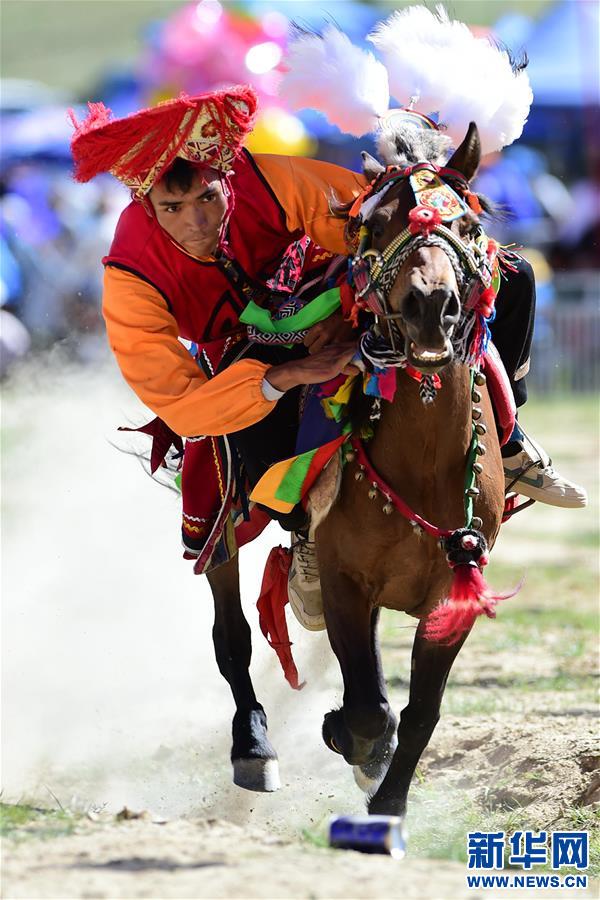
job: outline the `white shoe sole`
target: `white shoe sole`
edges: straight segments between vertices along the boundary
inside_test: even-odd
[[[510,483],[510,491],[548,505],[564,508],[585,508],[587,505],[587,494],[576,495],[578,494],[562,495],[558,494],[517,481],[514,485],[507,481],[507,488]]]
[[[289,604],[296,618],[305,629],[315,632],[322,631],[326,629],[324,614],[316,616],[311,616],[306,613],[300,599],[296,597],[293,591],[288,588],[288,598]]]

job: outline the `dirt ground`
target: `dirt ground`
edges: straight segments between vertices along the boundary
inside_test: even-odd
[[[410,795],[408,856],[401,861],[326,848],[325,835],[330,814],[361,813],[365,804],[348,768],[322,745],[319,734],[323,713],[341,701],[339,675],[324,635],[309,635],[290,625],[296,658],[309,684],[299,695],[286,688],[271,650],[261,642],[253,611],[267,549],[279,539],[271,533],[241,560],[246,610],[254,630],[253,678],[269,716],[270,732],[280,758],[282,789],[272,796],[248,793],[231,785],[228,757],[232,703],[212,659],[210,602],[204,579],[194,579],[178,558],[178,499],[148,482],[130,459],[110,448],[115,420],[126,421],[131,401],[112,374],[98,386],[89,375],[77,375],[77,397],[67,376],[48,379],[8,397],[5,419],[3,675],[3,801],[65,812],[34,816],[10,829],[1,854],[3,898],[390,898],[506,897],[506,891],[467,889],[465,844],[468,830],[593,829],[600,796],[600,749],[598,744],[597,567],[597,440],[589,405],[567,403],[549,419],[528,405],[529,425],[568,474],[591,487],[591,507],[576,514],[536,507],[508,526],[495,550],[488,580],[501,591],[528,577],[518,597],[505,603],[496,621],[479,623],[453,668],[438,728],[418,769]],[[382,624],[383,658],[395,711],[406,703],[413,621],[386,616]],[[122,807],[150,812],[143,819],[115,821]],[[586,891],[552,890],[552,896],[598,896],[597,881]],[[52,409],[51,431],[43,410]]]
[[[83,817],[69,835],[35,840],[35,825],[26,839],[5,845],[3,859],[3,894],[4,898],[336,898],[478,898],[485,893],[466,888],[464,863],[410,857],[402,861],[316,847],[291,834],[288,827],[239,825],[210,816],[183,818],[158,824],[148,819],[119,822],[105,814],[90,821]],[[414,816],[431,820],[431,802],[439,814],[438,796],[441,792],[506,809],[527,807],[530,827],[564,824],[564,814],[575,806],[587,806],[600,798],[600,762],[593,719],[566,716],[553,719],[551,729],[544,723],[528,722],[526,715],[511,720],[506,715],[482,718],[467,725],[453,718],[442,723],[434,747],[427,752],[422,765],[422,779],[434,787],[434,796],[417,796]],[[585,891],[552,890],[553,897],[597,896],[597,881]],[[541,891],[510,891],[517,896],[541,896]],[[486,897],[504,896],[507,892],[485,890]]]
[[[105,829],[86,824],[70,837],[13,848],[4,861],[4,897],[17,898],[47,897],[58,898],[288,898],[388,898],[400,896],[420,898],[427,896],[462,898],[477,895],[465,888],[464,867],[452,862],[436,862],[434,875],[429,860],[396,862],[386,857],[371,857],[349,852],[343,854],[297,846],[292,841],[272,836],[266,831],[244,828],[216,820],[178,821],[159,826],[135,822]],[[43,879],[44,894],[38,893]],[[433,893],[424,893],[425,884]]]

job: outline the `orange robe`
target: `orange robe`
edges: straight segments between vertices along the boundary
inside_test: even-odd
[[[154,286],[131,272],[109,265],[105,269],[103,308],[109,342],[124,377],[139,398],[181,436],[222,435],[243,429],[265,417],[275,405],[263,397],[262,382],[268,365],[252,360],[238,361],[209,380],[179,340],[181,330],[164,297]],[[270,155],[254,155],[253,162],[284,212],[285,220],[281,226],[291,242],[305,232],[320,246],[333,253],[345,253],[344,222],[332,216],[329,209],[329,200],[333,191],[338,199],[345,201],[357,196],[366,184],[363,177],[335,165],[307,159]],[[202,280],[199,275],[197,291],[202,292]],[[252,235],[251,228],[246,237],[251,247]],[[205,297],[209,305],[213,298]],[[235,175],[232,182],[235,192]]]

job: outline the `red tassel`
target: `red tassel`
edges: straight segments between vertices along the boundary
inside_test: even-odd
[[[502,524],[508,521],[511,517],[517,505],[518,498],[517,494],[512,493],[505,497],[505,503],[502,520]]]
[[[288,601],[287,587],[289,570],[292,559],[291,550],[278,546],[271,550],[266,562],[260,594],[257,604],[260,628],[271,647],[276,651],[286,679],[293,689],[298,690],[304,688],[305,682],[299,683],[298,671],[293,659],[285,615],[285,606]]]
[[[505,594],[493,594],[487,584],[479,567],[475,564],[461,564],[454,567],[454,576],[448,598],[436,607],[425,621],[424,637],[428,640],[449,645],[455,644],[463,634],[471,629],[477,617],[484,614],[491,618],[496,616],[496,606],[499,601],[514,596],[519,589],[520,585],[513,591]]]
[[[352,324],[353,328],[358,328],[360,324],[359,321],[359,317],[361,310],[365,309],[367,305],[362,301],[356,300],[351,310],[350,316],[346,319]]]
[[[478,299],[476,308],[485,318],[489,318],[493,312],[496,296],[496,292],[492,285],[482,292]]]
[[[481,215],[483,211],[478,197],[474,192],[467,191],[464,195],[468,205],[473,212],[477,215]]]

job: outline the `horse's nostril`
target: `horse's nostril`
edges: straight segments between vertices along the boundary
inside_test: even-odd
[[[460,315],[460,304],[458,299],[453,291],[448,291],[448,295],[444,303],[442,310],[442,317],[444,325],[448,327],[449,326],[457,323]]]
[[[422,314],[422,303],[424,299],[424,293],[419,289],[414,286],[405,298],[402,311],[403,318],[407,322],[414,322],[418,320]]]

